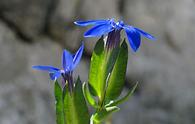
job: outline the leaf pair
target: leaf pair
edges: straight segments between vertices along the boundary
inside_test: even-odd
[[[98,112],[93,115],[92,114],[91,121],[92,121],[96,123],[101,123],[102,122],[107,118],[114,112],[116,112],[120,110],[121,109],[116,106],[111,106],[113,107],[106,107],[106,108],[101,110],[101,111]]]
[[[85,82],[83,85],[83,93],[86,100],[90,105],[96,109],[96,113],[93,114],[91,118],[92,122],[99,123],[103,121],[110,115],[114,112],[119,110],[120,109],[116,106],[119,104],[123,102],[129,98],[132,94],[137,86],[137,84],[123,97],[119,99],[117,99],[120,95],[124,87],[125,78],[127,65],[128,57],[128,49],[127,44],[124,39],[121,45],[112,49],[106,49],[105,47],[103,38],[100,38],[96,44],[92,55],[90,69],[89,77],[89,81],[88,86]],[[97,102],[94,98],[94,96],[98,98]]]
[[[56,120],[57,124],[88,124],[90,119],[90,118],[87,106],[85,100],[85,99],[82,92],[82,85],[80,79],[78,78],[73,91],[71,94],[68,89],[68,87],[67,83],[65,87],[62,91],[62,89],[58,83],[56,79],[55,84],[55,90],[56,108]]]
[[[101,101],[105,99],[109,100],[113,100],[117,98],[120,94],[124,86],[125,77],[127,64],[128,56],[128,50],[127,45],[125,41],[119,46],[113,49],[110,49],[108,50],[104,48],[104,43],[103,38],[100,38],[98,42],[97,42],[92,55],[90,68],[89,79],[89,88],[92,93],[92,95],[97,96],[100,100]]]
[[[101,111],[100,108],[90,92],[88,88],[86,83],[83,83],[83,93],[85,98],[87,102],[97,110],[100,110],[98,111],[93,115],[92,115],[91,119],[91,123],[90,124],[94,121],[98,123],[102,122],[103,121],[114,112],[118,111],[119,110],[121,109],[116,106],[124,102],[130,97],[131,97],[138,85],[138,84],[137,82],[131,90],[129,90],[129,91],[126,95],[119,99],[111,101],[107,104],[101,108]]]
[[[91,62],[90,66],[89,77],[89,86],[90,90],[94,96],[99,96],[97,97],[101,100],[103,100],[104,95],[106,86],[106,81],[109,74],[112,70],[114,64],[116,60],[118,52],[118,48],[111,50],[105,50],[104,47],[104,43],[103,38],[100,38],[96,44],[96,45],[92,54]]]

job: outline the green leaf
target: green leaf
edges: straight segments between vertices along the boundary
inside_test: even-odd
[[[112,113],[120,110],[121,109],[116,106],[110,106],[112,107],[108,107],[94,114],[92,119],[93,119],[94,122],[99,123],[103,121],[112,114]]]
[[[83,93],[86,100],[90,105],[97,109],[98,108],[99,108],[95,100],[91,94],[88,88],[86,83],[84,81],[83,85],[82,90],[83,88]]]
[[[90,119],[90,117],[87,105],[82,91],[82,84],[79,78],[78,77],[77,82],[75,87],[74,96],[74,102],[77,112],[79,120],[79,124],[88,124]]]
[[[63,93],[62,89],[57,80],[55,80],[54,85],[55,83],[54,89],[55,99],[56,113],[56,124],[65,124],[65,118],[63,117],[65,117],[64,113],[64,109],[63,105],[64,107],[63,102]]]
[[[108,75],[111,71],[116,60],[116,59],[118,52],[119,48],[114,48],[116,49],[110,50],[104,49],[104,43],[103,38],[100,38],[96,44],[93,52],[92,55],[90,67],[89,76],[89,88],[92,94],[92,95],[97,96],[99,97],[100,101],[103,100],[104,94],[105,93],[106,81]]]
[[[75,115],[75,110],[76,111],[75,109],[73,97],[73,94],[70,93],[68,89],[68,85],[67,83],[65,87],[64,100],[64,110],[66,117],[65,115],[65,120],[67,124],[78,124],[78,120],[76,116]],[[74,120],[74,115],[75,117],[75,118]]]
[[[69,124],[88,124],[90,120],[90,118],[88,110],[82,90],[82,85],[80,79],[78,78],[74,88],[73,91],[73,93],[70,93],[68,89],[68,85],[64,86],[66,87],[65,91],[64,104],[64,109],[66,117],[66,123]]]
[[[125,96],[118,100],[114,101],[109,101],[111,102],[104,106],[106,107],[119,105],[121,103],[126,102],[124,101],[128,100],[129,97],[132,96],[132,95],[136,89],[138,85],[138,84],[137,82],[131,90],[129,90],[129,91]]]
[[[104,54],[104,45],[103,38],[100,38],[96,44],[94,50],[92,54],[90,66],[89,77],[89,86],[91,93],[95,96],[101,96],[100,90],[101,88],[102,82],[100,82],[100,78],[102,78],[102,74],[100,74],[101,69],[100,65],[101,66],[103,65],[103,61],[102,61],[105,55]]]
[[[108,84],[106,91],[106,100],[111,101],[109,100],[113,100],[120,96],[122,89],[123,89],[125,80],[126,72],[128,57],[128,49],[127,44],[124,39],[124,41],[121,45],[117,59],[115,63],[109,79]]]

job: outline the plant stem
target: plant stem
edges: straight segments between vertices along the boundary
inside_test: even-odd
[[[94,121],[93,124],[101,124],[103,123],[99,123]]]

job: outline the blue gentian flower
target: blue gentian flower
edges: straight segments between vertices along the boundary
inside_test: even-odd
[[[62,60],[62,68],[64,69],[60,69],[52,66],[44,66],[42,65],[32,66],[33,69],[35,69],[49,72],[49,73],[51,80],[55,80],[61,76],[64,78],[64,81],[68,80],[66,79],[71,79],[68,77],[72,76],[72,73],[73,71],[76,67],[80,61],[81,59],[84,48],[84,44],[81,45],[81,46],[75,54],[73,56],[69,51],[65,50],[63,51]]]
[[[114,42],[113,41],[113,39],[115,39],[114,41],[118,41],[116,38],[120,40],[120,31],[123,29],[126,33],[129,43],[132,49],[136,52],[140,45],[141,41],[141,35],[142,35],[151,40],[155,40],[155,38],[153,36],[138,28],[134,27],[133,26],[124,24],[125,23],[121,20],[117,22],[114,21],[114,19],[109,19],[105,20],[93,20],[83,21],[79,21],[73,22],[77,25],[82,26],[94,25],[95,26],[85,32],[84,36],[87,37],[97,37],[108,34],[108,37],[109,37],[109,35],[113,35],[113,32],[115,37],[111,36],[112,41],[110,42]],[[115,44],[117,44],[118,43],[113,43]],[[117,35],[119,36],[116,36]]]

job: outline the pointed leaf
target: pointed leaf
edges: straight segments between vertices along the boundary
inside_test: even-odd
[[[103,121],[112,114],[112,113],[120,110],[121,109],[116,106],[110,106],[112,107],[108,107],[104,109],[103,110],[98,112],[93,115],[93,121],[97,123],[99,123]]]
[[[90,115],[89,114],[87,105],[82,91],[82,84],[80,78],[78,78],[75,86],[74,95],[74,103],[77,111],[77,115],[79,120],[79,124],[88,124],[90,119]]]
[[[64,98],[64,110],[66,117],[65,115],[65,120],[66,124],[78,124],[78,120],[75,115],[75,109],[73,100],[73,96],[72,95],[74,94],[70,94],[69,90],[68,89],[68,84],[65,85]]]
[[[92,54],[90,66],[89,79],[89,87],[91,91],[94,96],[101,96],[100,89],[101,82],[98,80],[100,79],[102,75],[99,73],[102,73],[101,70],[100,66],[104,64],[101,63],[103,63],[102,61],[103,59],[101,58],[104,58],[104,43],[103,38],[100,38],[96,44],[94,50]]]
[[[116,99],[121,93],[122,89],[123,89],[125,80],[127,64],[128,56],[128,49],[127,44],[124,40],[120,48],[119,53],[117,59],[115,63],[109,79],[107,88],[106,93],[106,100],[108,100],[108,101]]]
[[[95,108],[98,108],[98,106],[95,100],[91,94],[88,88],[86,83],[84,81],[83,85],[82,90],[83,88],[83,93],[86,100],[89,104]]]
[[[108,75],[111,71],[116,60],[116,59],[118,52],[119,49],[118,48],[111,50],[104,49],[104,43],[103,38],[100,38],[98,42],[97,42],[92,55],[90,67],[89,80],[89,87],[91,91],[91,92],[94,96],[98,96],[100,100],[102,100],[104,96],[106,84],[106,80]]]
[[[66,90],[64,100],[64,109],[66,117],[66,124],[88,124],[90,119],[87,106],[82,92],[82,85],[80,80],[79,77],[74,88],[73,93],[70,93],[68,90],[68,85],[64,86],[66,87]]]
[[[65,124],[65,118],[63,117],[65,117],[64,113],[64,109],[63,105],[64,107],[63,102],[63,93],[62,89],[57,80],[55,80],[55,81],[54,85],[55,84],[54,88],[55,98],[56,112],[56,124]]]
[[[138,84],[137,82],[131,90],[129,90],[129,91],[125,96],[120,99],[115,101],[111,101],[109,104],[105,105],[106,107],[111,106],[115,106],[120,104],[121,103],[126,102],[124,101],[128,100],[129,97],[132,96],[132,95],[137,87],[138,85]]]

